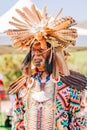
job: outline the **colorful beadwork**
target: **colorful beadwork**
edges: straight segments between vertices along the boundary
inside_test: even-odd
[[[34,100],[31,95],[35,93],[33,92],[40,92],[41,90],[41,86],[40,88],[41,82],[36,78],[34,78],[34,83],[30,91],[30,97],[28,109],[27,110],[29,111],[26,111],[26,100],[27,96],[23,97],[24,98],[20,97],[20,93],[16,94],[16,101],[14,107],[14,112],[15,116],[13,123],[14,124],[12,130],[25,130],[23,129],[30,130],[86,130],[87,126],[87,122],[83,114],[82,116],[81,107],[82,97],[81,92],[78,91],[69,87],[61,81],[58,81],[56,84],[56,89],[54,84],[55,83],[51,81],[49,77],[45,84],[44,92],[49,92],[53,95],[52,99],[47,100],[42,103],[42,107],[39,107],[39,102]],[[25,85],[21,91],[23,92],[23,89],[27,89]],[[55,96],[54,93],[54,89],[55,91]],[[55,97],[55,101],[54,99]],[[55,103],[55,107],[54,105]]]

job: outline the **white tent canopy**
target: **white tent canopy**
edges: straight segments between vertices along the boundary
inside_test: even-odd
[[[9,29],[13,28],[14,27],[10,25],[9,22],[12,18],[13,14],[15,17],[19,17],[19,16],[16,11],[16,9],[20,9],[25,6],[28,7],[30,7],[32,3],[30,0],[19,0],[16,4],[3,15],[0,17],[0,33],[2,33]]]
[[[85,29],[78,27],[74,27],[77,29],[79,37],[80,36],[87,36],[87,29]]]

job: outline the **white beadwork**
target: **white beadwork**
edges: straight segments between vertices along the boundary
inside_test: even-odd
[[[48,92],[41,91],[39,92],[35,92],[32,96],[33,99],[39,102],[44,102],[52,98],[52,94]]]

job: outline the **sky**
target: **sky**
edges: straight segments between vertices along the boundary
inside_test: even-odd
[[[69,15],[75,18],[75,20],[80,22],[81,21],[87,21],[87,0],[32,0],[33,3],[37,5],[36,6],[40,9],[42,9],[42,7],[46,5],[47,7],[47,12],[50,14],[54,14],[56,15],[58,11],[62,8],[63,8],[62,16],[67,16]],[[0,0],[1,1],[0,4],[0,16],[4,14],[5,13],[19,1],[17,0]]]

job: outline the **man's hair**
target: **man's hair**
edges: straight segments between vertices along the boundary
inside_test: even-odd
[[[47,70],[48,74],[52,74],[53,66],[53,57],[52,55],[52,59],[50,63],[49,62],[50,54],[49,54],[46,59],[45,61],[46,67],[46,72]]]

